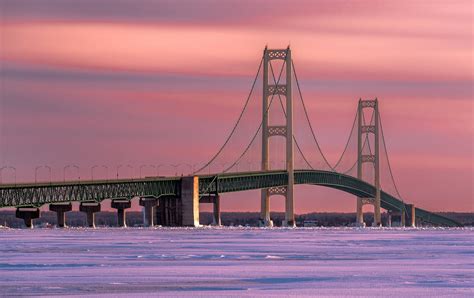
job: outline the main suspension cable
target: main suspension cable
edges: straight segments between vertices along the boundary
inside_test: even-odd
[[[247,147],[234,163],[233,163],[227,168],[222,172],[225,173],[235,166],[235,165],[239,163],[242,158],[247,152],[253,143],[260,130],[262,129],[263,125],[263,118],[258,128]],[[273,92],[269,103],[265,110],[265,115],[268,115],[268,113],[272,103],[277,90],[275,88],[274,92]],[[282,65],[279,75],[278,80],[276,84],[278,85],[279,81],[280,81],[284,66],[286,65],[286,60]],[[270,65],[271,67],[271,63],[270,61]]]
[[[335,171],[335,169],[331,166],[326,158],[323,153],[317,140],[315,133],[311,124],[307,110],[304,101],[300,87],[299,82],[297,75],[296,68],[295,68],[293,60],[292,61],[293,73],[294,73],[298,91],[299,93],[305,114],[305,116],[309,125],[313,138],[322,157],[327,166],[333,171]]]
[[[391,167],[387,149],[384,136],[382,123],[380,115],[380,111],[379,113],[379,117],[378,121],[380,122],[380,128],[382,136],[382,138],[385,154],[387,161],[388,166],[390,175],[396,192],[399,198],[401,199],[401,200],[403,204],[403,199],[399,192],[397,185],[395,181]],[[404,204],[403,205],[404,207]]]
[[[247,99],[241,113],[240,114],[235,125],[234,126],[231,132],[224,143],[218,151],[211,159],[211,160],[204,165],[204,166],[197,170],[193,172],[193,175],[200,172],[210,165],[219,155],[223,150],[230,140],[236,130],[237,127],[241,120],[250,100],[261,69],[264,59],[263,55],[259,65],[259,66],[250,91],[248,95]]]

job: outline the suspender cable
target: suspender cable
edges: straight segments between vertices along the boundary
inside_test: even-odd
[[[244,106],[238,118],[236,123],[233,128],[231,132],[224,143],[218,151],[211,159],[211,160],[204,165],[204,166],[197,170],[193,172],[193,175],[199,172],[200,172],[210,165],[219,155],[223,150],[226,145],[227,145],[234,133],[237,127],[241,120],[250,100],[261,69],[263,62],[264,58],[262,57],[255,77],[250,91]]]

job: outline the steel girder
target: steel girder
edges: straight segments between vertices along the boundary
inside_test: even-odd
[[[181,177],[171,178],[150,178],[131,180],[64,182],[33,184],[0,185],[0,207],[40,206],[44,204],[75,201],[100,201],[119,197],[152,196],[158,197],[164,195],[180,196],[181,186]],[[288,180],[286,171],[269,171],[265,172],[248,172],[214,175],[199,175],[199,188],[200,194],[221,193],[260,189],[265,188],[285,186]],[[319,185],[334,188],[361,197],[375,197],[375,187],[354,177],[334,172],[315,170],[296,170],[295,175],[295,184],[306,184]],[[452,226],[462,226],[455,221],[416,207],[416,216],[424,221],[434,224]],[[409,208],[403,201],[387,193],[381,191],[381,207],[387,210],[398,212]]]
[[[80,201],[95,201],[99,202],[105,199],[117,198],[122,197],[131,198],[137,196],[141,196],[180,195],[180,178],[174,179],[163,179],[159,180],[145,179],[125,181],[97,181],[73,182],[44,183],[36,185],[31,184],[27,185],[12,185],[8,187],[0,186],[0,207],[40,206],[44,204],[63,202]]]

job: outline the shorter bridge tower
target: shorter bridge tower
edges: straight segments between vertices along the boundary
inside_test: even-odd
[[[292,79],[292,70],[291,50],[289,46],[287,49],[269,49],[265,48],[264,53],[263,70],[263,86],[262,131],[262,163],[261,167],[262,171],[267,171],[270,169],[269,152],[270,138],[276,136],[282,136],[286,138],[286,170],[288,174],[288,182],[287,186],[262,189],[261,196],[261,223],[266,226],[271,226],[272,222],[270,218],[270,202],[269,197],[272,195],[281,195],[285,196],[285,219],[283,223],[284,226],[295,226],[293,194],[294,182],[293,125]],[[269,116],[271,100],[274,96],[284,96],[286,99],[286,121],[285,125],[269,126]],[[284,85],[276,82],[269,83],[269,67],[271,60],[282,59],[286,66],[286,73]]]
[[[374,207],[374,219],[373,226],[381,226],[381,213],[380,208],[381,200],[380,177],[379,133],[379,118],[378,101],[376,97],[374,100],[364,100],[360,99],[358,105],[358,124],[357,139],[358,147],[357,170],[357,178],[362,180],[363,174],[363,164],[368,162],[374,164],[374,175],[375,197],[369,198],[365,198],[357,197],[357,224],[362,225],[364,224],[363,217],[363,204],[372,204]],[[374,151],[370,155],[365,155],[362,153],[364,141],[367,138],[370,144],[370,138],[368,138],[369,134],[374,134]],[[374,124],[370,123],[368,125],[363,123],[363,113],[365,108],[373,109],[373,115],[375,120]]]

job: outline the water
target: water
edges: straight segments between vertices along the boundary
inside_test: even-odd
[[[230,296],[313,295],[410,296],[416,295],[437,296],[449,295],[472,296],[474,287],[474,229],[405,229],[311,228],[288,229],[228,228],[163,228],[149,229],[127,228],[108,228],[104,229],[44,229],[28,230],[6,229],[0,230],[0,289],[2,295],[78,295],[144,296],[151,295],[178,296]]]

